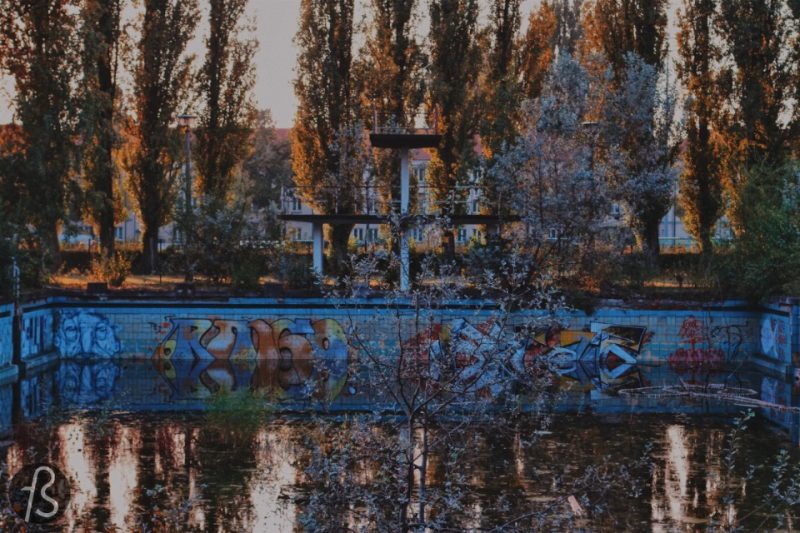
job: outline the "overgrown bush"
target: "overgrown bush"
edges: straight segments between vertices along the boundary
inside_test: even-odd
[[[20,277],[20,291],[29,288],[40,288],[47,282],[48,274],[46,257],[35,235],[26,228],[14,224],[4,218],[0,207],[0,298],[6,299],[13,297],[13,280],[12,271],[15,258]]]
[[[120,287],[131,272],[132,260],[123,252],[117,250],[111,258],[102,253],[93,258],[91,264],[91,275],[95,280],[104,282],[113,287]]]
[[[284,243],[274,248],[271,252],[274,266],[274,271],[287,288],[300,289],[306,289],[311,288],[315,285],[316,277],[311,264],[312,258],[307,254],[300,254],[295,251],[290,243]]]
[[[195,210],[188,216],[182,213],[179,217],[179,228],[184,236],[188,234],[188,239],[183,239],[181,253],[176,256],[176,262],[173,269],[179,272],[204,275],[214,283],[230,282],[237,287],[249,289],[258,285],[259,279],[267,270],[266,263],[267,251],[273,243],[263,240],[257,229],[257,222],[242,203],[231,206],[208,205]]]

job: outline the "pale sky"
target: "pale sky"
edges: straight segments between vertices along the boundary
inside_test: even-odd
[[[259,42],[259,48],[255,59],[256,75],[255,99],[259,108],[269,108],[277,127],[291,127],[296,106],[292,83],[294,76],[293,70],[297,52],[293,43],[293,38],[297,28],[299,14],[300,0],[250,0],[249,12],[255,23],[255,35]],[[12,113],[9,104],[12,88],[11,83],[6,79],[0,81],[0,124],[11,121]],[[197,58],[195,64],[199,66],[203,55],[203,37],[207,28],[203,19],[198,29],[197,35],[189,47],[190,52],[196,54]],[[523,32],[527,22],[528,14],[538,4],[540,0],[525,0],[522,5]],[[200,0],[204,19],[207,1]],[[424,32],[425,20],[420,23],[420,30]],[[486,1],[482,0],[481,4],[485,13]],[[364,0],[356,0],[358,5],[363,5]],[[422,12],[427,2],[421,1]],[[359,9],[357,13],[357,19],[364,10]],[[674,16],[671,11],[670,18],[674,22]],[[670,28],[670,34],[674,34],[674,28]]]

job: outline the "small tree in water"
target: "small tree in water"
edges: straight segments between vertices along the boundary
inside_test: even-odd
[[[365,289],[385,268],[386,257],[368,255],[352,258],[351,275],[340,279],[329,295],[349,315],[347,329],[354,355],[349,387],[359,391],[371,412],[335,420],[319,419],[305,436],[307,455],[300,460],[304,470],[301,524],[309,531],[418,531],[483,527],[488,520],[498,531],[529,530],[533,527],[568,527],[583,514],[593,513],[593,497],[601,492],[586,479],[564,489],[564,495],[542,504],[519,508],[502,495],[487,507],[485,500],[478,501],[479,485],[468,465],[486,445],[487,434],[503,436],[517,448],[529,449],[548,426],[555,393],[555,374],[547,359],[532,349],[535,332],[558,324],[558,314],[566,307],[549,277],[534,273],[530,255],[509,249],[497,270],[472,279],[473,312],[452,307],[469,295],[466,288],[453,282],[453,266],[425,256],[409,292],[388,291],[381,300],[363,299]],[[398,261],[390,254],[389,263]]]

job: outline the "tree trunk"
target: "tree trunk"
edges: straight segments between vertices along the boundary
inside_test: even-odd
[[[455,258],[455,233],[456,229],[445,229],[443,237],[443,251],[444,257],[446,261],[453,261]]]
[[[60,267],[62,263],[62,259],[59,240],[57,223],[53,223],[52,225],[46,225],[41,228],[41,242],[47,257],[49,263],[53,272],[57,271]]]
[[[158,225],[154,224],[145,224],[145,229],[143,235],[143,255],[145,272],[152,274],[156,273],[158,268]]]
[[[347,224],[345,225],[338,225],[332,226],[331,234],[332,256],[331,269],[333,273],[340,274],[344,274],[347,270],[347,266],[349,263],[349,254],[348,247],[350,236],[354,226],[353,224]]]
[[[660,224],[660,220],[655,220],[653,221],[648,221],[645,226],[642,238],[643,249],[644,255],[648,265],[653,266],[657,265],[660,253],[659,230]]]
[[[702,255],[706,256],[712,252],[713,248],[713,244],[711,238],[711,229],[706,227],[705,227],[700,230],[700,237],[699,242],[700,250]]]
[[[98,219],[100,243],[103,251],[107,257],[113,257],[115,245],[114,224],[114,194],[113,189],[114,165],[113,158],[114,136],[113,124],[114,104],[116,90],[115,81],[115,69],[116,65],[112,63],[113,51],[115,47],[115,32],[117,21],[115,7],[109,2],[104,8],[99,23],[100,30],[104,44],[110,49],[98,54],[97,71],[99,89],[105,98],[98,103],[101,107],[99,119],[99,129],[100,143],[97,156],[97,167],[99,171],[97,178],[96,189],[104,196]]]
[[[99,234],[100,244],[104,254],[109,258],[114,256],[115,248],[115,231],[114,220],[113,197],[113,191],[106,192],[112,195],[105,200],[103,210],[99,218]]]

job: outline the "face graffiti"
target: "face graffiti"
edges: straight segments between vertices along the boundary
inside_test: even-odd
[[[81,313],[65,313],[61,315],[55,338],[55,345],[62,357],[82,357],[91,356],[105,358],[110,358],[120,353],[121,345],[114,327],[106,317],[95,313],[79,312]]]
[[[349,363],[349,347],[343,330],[336,320],[281,319],[270,322],[265,320],[191,319],[170,319],[168,331],[154,352],[153,359],[157,369],[170,385],[177,397],[197,397],[213,393],[221,389],[233,390],[247,388],[267,397],[296,399],[313,398],[330,401],[339,395],[348,377]]]

